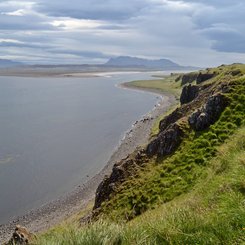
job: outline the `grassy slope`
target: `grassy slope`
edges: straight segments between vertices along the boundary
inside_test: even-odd
[[[176,82],[175,83],[175,79],[180,75],[176,74],[177,75],[172,74],[174,75],[160,79],[152,80],[141,80],[125,83],[126,86],[135,88],[152,90],[159,91],[165,93],[169,93],[173,94],[178,99],[181,93],[180,81]]]
[[[37,244],[241,244],[245,243],[245,193],[245,128],[244,124],[245,106],[245,78],[238,78],[231,82],[233,89],[229,96],[232,102],[225,110],[218,121],[207,130],[198,134],[190,133],[176,153],[166,159],[153,159],[146,169],[139,172],[138,177],[130,179],[122,185],[118,195],[104,206],[105,214],[98,222],[80,229],[76,224],[62,226],[39,237]],[[226,72],[231,69],[240,69],[245,74],[245,67],[222,67],[222,74],[215,79],[222,80],[228,79]],[[123,221],[133,218],[129,223]],[[135,218],[139,213],[144,213]]]
[[[156,210],[151,210],[131,221],[127,223],[113,223],[108,220],[103,219],[91,225],[80,228],[75,224],[61,226],[40,237],[37,243],[41,245],[66,244],[125,244],[240,244],[245,243],[245,209],[244,195],[245,191],[245,127],[243,127],[226,143],[218,148],[217,156],[208,165],[203,176],[198,182],[194,189],[190,193],[180,196],[172,201],[160,206]]]

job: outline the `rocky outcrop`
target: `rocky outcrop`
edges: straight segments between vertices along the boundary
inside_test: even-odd
[[[131,176],[134,176],[138,169],[147,164],[152,157],[166,157],[174,153],[178,148],[183,140],[191,130],[199,131],[205,129],[216,121],[228,103],[227,97],[225,95],[230,89],[230,85],[224,81],[220,83],[208,83],[196,85],[190,84],[184,87],[181,96],[181,106],[176,109],[159,122],[159,132],[151,142],[146,146],[145,150],[140,151],[135,155],[130,156],[118,163],[114,165],[112,172],[110,176],[106,176],[98,188],[96,194],[94,209],[99,210],[103,202],[111,199],[120,189],[121,184]],[[199,76],[199,82],[214,76],[206,75],[195,73],[195,74]],[[195,78],[194,73],[187,79],[190,81]]]
[[[94,209],[95,209],[101,206],[101,203],[109,199],[110,195],[115,191],[118,184],[122,182],[125,178],[129,176],[129,170],[133,165],[133,161],[130,159],[126,159],[121,162],[117,163],[113,166],[112,172],[110,176],[105,176],[103,180],[100,184],[97,189],[96,194]]]
[[[159,124],[159,128],[160,132],[164,131],[170,124],[174,123],[183,116],[182,111],[180,108],[177,108],[177,109],[173,111],[170,115],[166,116],[163,120],[161,120]]]
[[[183,131],[180,126],[176,123],[172,125],[171,125],[165,130],[159,134],[157,138],[150,143],[147,147],[146,152],[149,156],[156,155],[156,154],[160,157],[162,157],[168,155],[172,153],[177,149],[181,142],[181,139],[184,134]]]
[[[184,87],[182,90],[181,97],[180,95],[180,100],[181,104],[185,104],[190,102],[195,99],[198,95],[199,90],[199,86],[190,84],[185,86]]]
[[[210,97],[205,105],[201,108],[197,110],[190,116],[188,120],[190,125],[194,130],[199,131],[203,130],[207,128],[217,120],[222,112],[228,104],[228,100],[226,96],[220,93]]]
[[[181,84],[182,86],[188,83],[192,83],[193,82],[197,79],[198,73],[194,72],[186,74],[185,73],[182,77]]]
[[[94,209],[101,207],[101,204],[107,200],[109,200],[110,196],[115,192],[120,184],[126,179],[130,176],[132,176],[137,170],[137,169],[148,161],[144,150],[143,150],[136,152],[138,153],[134,156],[129,156],[121,161],[117,163],[113,166],[112,172],[110,176],[105,176],[103,180],[98,187],[96,192],[96,196],[95,200]]]
[[[199,84],[212,78],[216,76],[216,74],[214,73],[202,73],[200,72],[197,77],[196,79],[196,83]]]
[[[31,242],[34,238],[34,234],[31,233],[24,227],[17,225],[13,234],[9,242],[5,243],[5,245],[24,245],[31,244]]]

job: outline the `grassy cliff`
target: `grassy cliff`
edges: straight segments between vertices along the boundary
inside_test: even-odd
[[[115,167],[117,179],[107,178],[101,186],[102,200],[97,206],[91,224],[80,224],[74,221],[56,228],[38,237],[34,244],[50,244],[245,244],[245,81],[245,65],[235,64],[228,66],[223,66],[194,73],[182,75],[174,75],[167,79],[134,82],[131,86],[138,87],[156,89],[166,92],[174,92],[176,96],[180,96],[179,86],[186,86],[186,97],[181,104],[168,115],[160,119],[159,130],[154,129],[155,136],[146,148],[129,156],[128,160]],[[170,144],[176,139],[176,143],[169,152],[165,143],[170,139]],[[127,173],[122,179],[120,173],[124,175],[123,168]],[[103,197],[103,191],[108,195]]]

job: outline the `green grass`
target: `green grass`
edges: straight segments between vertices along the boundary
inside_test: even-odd
[[[112,196],[110,201],[105,203],[102,207],[103,212],[113,219],[123,219],[130,220],[149,209],[153,209],[159,205],[168,202],[178,196],[192,189],[198,179],[203,173],[210,160],[216,155],[217,149],[223,143],[242,125],[244,125],[245,113],[245,78],[233,81],[230,85],[233,91],[228,95],[232,101],[228,107],[224,111],[217,122],[208,129],[204,131],[196,133],[189,128],[187,122],[183,125],[188,132],[186,137],[177,151],[172,156],[162,159],[151,159],[151,162],[142,170],[138,171],[137,176],[133,176],[120,185],[116,195]]]
[[[81,227],[75,224],[60,227],[38,237],[38,240],[33,244],[42,245],[75,245],[84,244],[89,245],[102,244],[106,245],[117,244],[192,244],[245,244],[245,208],[245,127],[241,127],[228,143],[225,143],[217,149],[217,156],[209,162],[208,166],[191,193],[184,194],[165,204],[161,205],[154,210],[148,211],[142,215],[127,223],[122,222],[118,223],[107,219],[102,219],[90,225]]]
[[[154,80],[144,80],[134,81],[127,83],[125,83],[126,86],[136,88],[153,90],[154,91],[159,91],[162,93],[167,93],[172,94],[178,99],[180,96],[181,92],[181,88],[180,81],[176,82],[175,83],[175,79],[180,75],[176,74],[174,75],[160,79]]]
[[[245,103],[245,77],[239,73],[245,74],[245,65],[233,65],[229,67],[223,66],[214,69],[221,73],[206,83],[215,82],[218,86],[223,82],[228,83],[231,90],[226,94],[230,102],[217,121],[206,130],[196,133],[189,127],[186,119],[181,121],[181,125],[187,134],[177,151],[170,156],[161,159],[153,157],[148,164],[135,175],[123,183],[112,198],[102,206],[102,213],[98,221],[81,227],[75,221],[70,224],[66,224],[39,236],[35,244],[40,245],[51,244],[106,244],[214,244],[245,244]],[[151,88],[159,86],[164,90],[170,85],[163,85],[164,80],[151,83]],[[152,132],[157,133],[156,125]],[[230,75],[234,70],[236,75]],[[148,80],[144,85],[149,86]],[[176,89],[179,85],[175,83]]]

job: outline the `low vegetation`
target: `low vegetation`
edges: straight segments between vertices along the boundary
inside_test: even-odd
[[[164,93],[168,93],[173,94],[178,100],[181,93],[181,83],[179,79],[179,81],[175,81],[179,74],[172,74],[171,76],[165,77],[161,79],[151,80],[140,80],[127,83],[125,83],[126,86],[135,88],[144,89],[161,92]]]
[[[233,90],[229,95],[232,102],[224,111],[218,121],[207,130],[197,133],[191,130],[184,124],[185,130],[188,130],[188,136],[184,141],[178,151],[172,156],[162,159],[152,159],[151,164],[148,164],[143,170],[139,171],[137,178],[134,176],[121,185],[117,195],[104,205],[104,212],[117,219],[120,217],[127,219],[131,219],[149,209],[153,209],[160,204],[168,202],[177,196],[186,192],[192,188],[198,179],[203,173],[205,168],[209,162],[216,154],[218,146],[224,143],[240,126],[244,124],[245,106],[245,78],[232,82]]]
[[[184,194],[165,204],[160,206],[154,210],[148,211],[142,215],[127,223],[119,222],[113,222],[105,218],[98,221],[90,225],[81,227],[77,224],[67,224],[59,227],[39,237],[35,244],[44,245],[49,245],[102,244],[106,245],[117,244],[220,244],[241,244],[245,243],[245,183],[244,179],[245,173],[245,127],[241,127],[232,138],[217,149],[216,157],[211,160],[193,190],[187,194]]]
[[[97,220],[88,225],[80,225],[75,222],[58,227],[38,237],[36,244],[111,244],[245,244],[245,114],[245,65],[236,64],[229,66],[223,66],[213,69],[209,69],[205,72],[212,73],[216,75],[204,83],[214,83],[221,87],[224,82],[228,84],[229,90],[226,94],[229,103],[217,121],[205,130],[199,131],[194,131],[185,120],[178,122],[186,135],[178,149],[169,156],[161,157],[155,156],[134,175],[121,184],[116,193],[111,199],[103,204],[101,214]],[[181,82],[180,78],[176,83],[174,75],[168,80],[156,80],[152,82],[138,81],[134,82],[132,86],[164,90],[171,85],[177,95]]]

